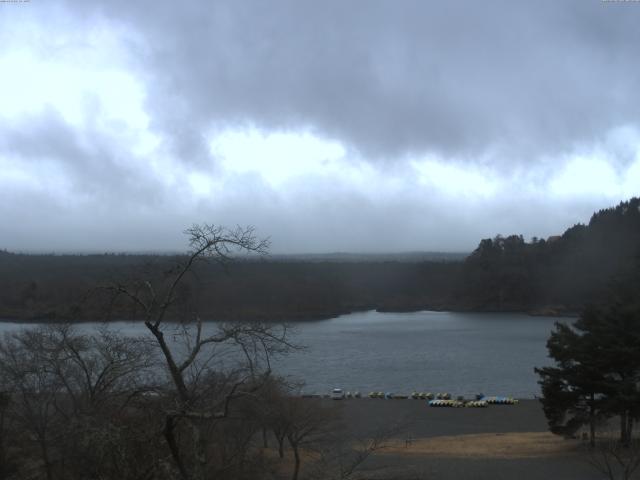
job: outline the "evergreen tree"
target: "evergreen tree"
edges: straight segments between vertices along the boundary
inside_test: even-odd
[[[542,403],[552,432],[562,434],[574,434],[579,427],[586,424],[590,425],[592,445],[595,437],[595,428],[598,418],[609,417],[616,415],[620,417],[620,439],[623,444],[630,443],[634,420],[640,418],[640,305],[637,298],[634,281],[625,282],[625,288],[617,290],[609,305],[601,308],[588,307],[572,326],[557,324],[547,343],[550,357],[556,361],[556,366],[536,369],[541,378],[540,382],[543,394]]]
[[[535,368],[541,378],[540,383],[543,395],[542,399],[543,407],[550,429],[553,433],[572,436],[584,425],[589,425],[591,445],[595,443],[596,424],[599,419],[608,415],[608,411],[603,408],[605,404],[604,399],[609,387],[601,371],[594,353],[595,346],[590,343],[593,337],[587,336],[580,332],[579,322],[572,327],[558,322],[547,343],[550,357],[556,361],[557,367]]]

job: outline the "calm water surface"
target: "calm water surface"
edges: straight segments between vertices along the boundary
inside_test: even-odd
[[[493,314],[434,312],[394,313],[362,312],[310,324],[298,324],[295,339],[309,347],[302,353],[295,353],[277,364],[281,370],[295,377],[304,378],[307,383],[306,390],[323,392],[335,386],[346,390],[366,392],[373,390],[409,393],[415,391],[450,392],[457,395],[468,395],[477,393],[513,395],[521,398],[532,397],[540,393],[533,367],[550,364],[546,348],[546,341],[556,321],[566,322],[568,319],[535,317],[519,314]]]
[[[549,365],[545,343],[556,321],[567,322],[567,319],[529,316],[518,314],[430,312],[398,313],[380,313],[371,311],[345,315],[332,319],[314,322],[293,323],[292,342],[307,347],[276,361],[273,367],[277,372],[305,382],[304,391],[311,393],[324,393],[335,387],[366,393],[373,390],[379,391],[409,393],[415,391],[449,392],[455,395],[472,395],[480,392],[490,395],[511,395],[528,399],[540,393],[533,367]],[[118,322],[113,326],[128,335],[147,334],[142,323]],[[0,324],[0,332],[22,328],[22,324]],[[82,324],[82,329],[91,330],[96,324]]]

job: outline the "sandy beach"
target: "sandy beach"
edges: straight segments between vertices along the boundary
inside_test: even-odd
[[[394,439],[388,442],[389,446],[374,455],[366,466],[371,478],[468,479],[472,480],[491,479],[546,480],[553,479],[598,480],[604,478],[586,461],[580,441],[560,438],[549,433],[540,403],[535,400],[524,400],[516,405],[493,405],[486,408],[430,408],[424,400],[388,400],[363,398],[338,401],[324,400],[329,404],[338,404],[345,425],[352,434],[363,438],[384,430],[397,428]]]

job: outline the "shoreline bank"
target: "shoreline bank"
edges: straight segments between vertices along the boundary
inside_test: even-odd
[[[453,306],[444,307],[424,306],[426,307],[397,308],[389,309],[385,307],[368,307],[320,312],[305,315],[285,314],[274,316],[253,315],[229,317],[222,319],[206,319],[202,321],[211,323],[220,322],[253,322],[276,323],[292,323],[319,322],[333,319],[345,315],[374,311],[380,313],[389,313],[394,314],[426,312],[488,314],[515,314],[548,318],[552,317],[569,318],[575,318],[579,317],[579,312],[555,307],[544,307],[526,310],[512,309],[475,309],[457,308]],[[0,323],[49,324],[56,324],[133,322],[143,322],[144,318],[122,318],[106,320],[102,318],[84,318],[80,320],[64,316],[53,315],[49,316],[43,315],[34,315],[17,316],[13,313],[5,315],[0,312]],[[165,321],[172,323],[182,323],[179,319]]]

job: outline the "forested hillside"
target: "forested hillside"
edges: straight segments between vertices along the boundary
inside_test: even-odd
[[[241,260],[228,265],[200,264],[180,291],[180,302],[172,314],[177,318],[197,312],[206,319],[243,319],[270,320],[326,318],[337,314],[366,309],[394,311],[437,309],[485,311],[524,311],[542,314],[570,313],[579,311],[586,303],[597,302],[613,279],[640,269],[640,199],[634,198],[615,207],[594,213],[588,225],[575,225],[556,238],[526,240],[518,235],[483,240],[465,261],[446,260],[440,261],[397,261],[368,259],[363,261],[320,260]],[[157,281],[185,257],[152,255],[29,255],[0,252],[0,319],[55,319],[62,320],[131,319],[140,317],[134,306],[120,300],[114,302],[102,287],[137,280],[151,279]]]
[[[640,198],[633,198],[615,207],[599,211],[592,216],[588,225],[578,224],[566,230],[562,236],[525,242],[522,236],[515,235],[482,240],[476,250],[465,260],[453,304],[461,308],[476,310],[521,310],[551,313],[574,312],[580,310],[586,303],[597,302],[614,279],[640,267]]]
[[[432,306],[444,308],[448,302],[461,266],[461,262],[344,262],[241,260],[225,266],[214,263],[199,264],[179,292],[182,310],[176,308],[175,317],[181,317],[196,311],[205,319],[252,319],[269,320],[322,318],[362,309],[413,310]],[[147,279],[158,281],[184,257],[129,255],[19,255],[0,252],[0,318],[80,320],[108,318],[115,319],[139,318],[140,314],[133,306],[120,301],[112,304],[105,286]]]

